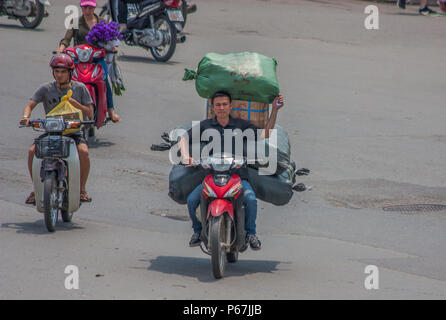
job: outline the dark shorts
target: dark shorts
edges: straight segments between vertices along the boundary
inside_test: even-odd
[[[83,131],[82,131],[67,135],[65,136],[72,138],[75,142],[77,147],[80,144],[84,144],[88,145],[88,144],[84,136]],[[48,133],[44,133],[37,138],[35,139],[40,139],[48,135]]]

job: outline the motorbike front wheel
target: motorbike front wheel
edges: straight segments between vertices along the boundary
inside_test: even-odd
[[[59,207],[57,199],[58,198],[58,194],[56,176],[55,172],[52,172],[46,176],[44,180],[43,187],[43,194],[44,214],[44,218],[46,227],[49,232],[54,232],[57,222],[59,211]]]
[[[155,22],[154,29],[161,31],[165,36],[166,38],[160,46],[156,47],[150,47],[150,51],[155,59],[160,62],[165,62],[169,60],[173,55],[175,51],[176,45],[176,39],[177,33],[175,25],[164,15],[160,15]]]
[[[226,264],[226,252],[223,246],[226,242],[226,227],[225,220],[223,215],[212,219],[211,224],[210,244],[211,258],[212,268],[214,277],[218,279],[223,277],[225,272]]]
[[[37,27],[42,21],[44,16],[44,12],[45,10],[44,5],[36,0],[35,1],[31,1],[32,8],[32,12],[33,16],[31,17],[20,17],[19,20],[24,27],[27,28],[32,29]]]

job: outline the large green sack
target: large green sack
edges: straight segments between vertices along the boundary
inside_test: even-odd
[[[266,103],[272,103],[274,99],[280,92],[276,74],[276,69],[277,63],[275,59],[257,53],[244,52],[221,55],[223,54],[211,53],[206,54],[200,62],[196,71],[185,69],[183,80],[196,80],[196,89],[199,96],[207,99],[211,98],[214,93],[221,90],[228,92],[234,100],[241,100],[254,101]]]

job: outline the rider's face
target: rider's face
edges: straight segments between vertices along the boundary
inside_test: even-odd
[[[69,70],[66,69],[56,68],[53,70],[54,77],[57,83],[60,84],[64,84],[68,82],[69,82]]]
[[[214,99],[213,106],[213,110],[217,117],[228,117],[231,111],[232,107],[229,97],[224,96],[222,97],[217,97]]]
[[[89,17],[93,15],[94,13],[95,7],[91,6],[82,6],[81,8],[83,15]]]

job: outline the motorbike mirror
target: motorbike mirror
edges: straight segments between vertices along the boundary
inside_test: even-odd
[[[304,168],[302,168],[298,170],[297,169],[296,173],[298,176],[309,175],[310,171],[311,170]]]
[[[297,184],[292,188],[293,190],[298,192],[302,192],[308,189],[306,187],[303,183],[298,183],[300,184]]]

